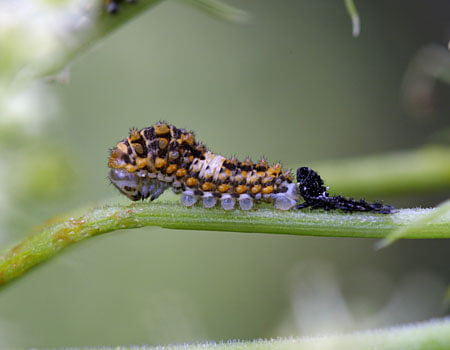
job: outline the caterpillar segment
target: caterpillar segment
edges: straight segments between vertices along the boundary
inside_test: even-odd
[[[212,208],[219,204],[226,210],[233,210],[237,205],[243,210],[250,210],[258,203],[264,202],[273,203],[276,209],[288,210],[298,205],[299,197],[297,186],[290,171],[283,171],[280,164],[270,165],[263,159],[254,164],[249,158],[242,162],[233,157],[229,159],[208,151],[206,146],[196,141],[193,133],[163,122],[159,122],[152,126],[141,130],[132,129],[128,137],[120,142],[112,149],[108,164],[110,170],[109,179],[118,190],[132,200],[156,199],[170,186],[175,193],[181,193],[181,203],[189,207],[199,202],[206,208]]]

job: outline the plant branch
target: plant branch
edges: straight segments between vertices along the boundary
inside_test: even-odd
[[[0,257],[0,285],[18,277],[32,267],[50,258],[68,246],[90,237],[118,230],[154,226],[172,229],[200,230],[305,235],[341,237],[384,238],[392,231],[400,229],[433,212],[434,209],[404,209],[395,214],[386,215],[362,213],[348,214],[338,212],[302,211],[281,212],[270,208],[259,208],[253,211],[206,209],[199,207],[187,208],[175,203],[140,203],[126,206],[108,206],[91,210],[85,215],[76,219],[72,218],[45,228],[21,242]],[[417,230],[409,231],[401,238],[450,238],[450,215],[444,215],[432,221],[428,221]]]
[[[403,325],[377,330],[372,330],[347,334],[340,334],[310,337],[290,338],[282,338],[267,340],[243,341],[233,341],[225,343],[208,343],[189,345],[160,346],[156,347],[148,346],[128,346],[100,347],[104,350],[130,350],[134,349],[151,350],[157,349],[172,350],[267,350],[275,349],[284,350],[372,350],[410,349],[431,350],[443,350],[448,349],[450,342],[450,318],[443,318],[420,323]],[[86,350],[95,350],[100,348],[91,347]]]
[[[53,65],[40,72],[36,72],[38,78],[43,77],[51,76],[60,72],[79,55],[85,51],[103,38],[142,13],[150,7],[162,1],[160,0],[141,0],[133,4],[121,7],[120,15],[111,15],[104,10],[104,0],[96,0],[93,5],[85,10],[85,25],[74,29],[71,34],[74,38],[73,43],[67,45],[65,41],[61,41],[60,45],[62,49],[58,50],[63,54],[55,61]]]
[[[349,14],[352,21],[352,33],[354,37],[358,37],[360,33],[360,20],[358,12],[354,3],[353,0],[345,0],[345,3],[348,14]]]
[[[85,21],[88,25],[75,28],[72,34],[74,37],[73,43],[68,46],[66,41],[61,40],[61,49],[62,55],[51,67],[37,73],[38,77],[52,76],[60,72],[79,55],[84,52],[96,43],[117,29],[146,11],[146,10],[163,0],[140,0],[132,4],[124,4],[120,8],[120,13],[114,15],[107,13],[104,9],[105,0],[96,0],[94,4],[85,10]],[[246,19],[245,12],[225,4],[218,0],[184,0],[201,10],[220,19],[231,21],[242,21]]]

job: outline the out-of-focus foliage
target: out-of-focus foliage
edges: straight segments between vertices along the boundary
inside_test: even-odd
[[[430,45],[420,49],[411,62],[405,74],[403,85],[403,97],[405,106],[408,112],[417,117],[431,116],[435,107],[438,102],[436,96],[435,87],[440,81],[450,86],[450,50],[444,46],[434,45]]]
[[[378,199],[388,196],[392,197],[413,192],[420,193],[446,191],[450,186],[450,146],[436,144],[426,146],[411,150],[393,152],[356,158],[332,160],[314,163],[313,167],[320,172],[333,193],[342,193],[359,197],[363,196]],[[347,170],[351,168],[351,173]]]
[[[13,233],[18,220],[22,223],[27,221],[32,214],[23,219],[24,205],[39,206],[67,195],[72,180],[73,160],[69,161],[69,154],[64,154],[61,147],[51,139],[45,142],[41,139],[51,121],[55,122],[56,118],[60,112],[60,105],[52,90],[55,90],[45,82],[37,80],[37,76],[59,62],[80,38],[80,33],[89,23],[83,20],[86,14],[87,1],[78,0],[56,1],[17,1],[0,1],[0,155],[2,162],[0,182],[5,185],[0,193],[2,206],[0,212],[0,242],[4,242],[8,233]],[[19,225],[20,229],[28,226]]]

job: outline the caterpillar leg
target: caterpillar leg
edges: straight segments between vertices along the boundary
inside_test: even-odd
[[[225,210],[233,210],[235,206],[236,202],[235,198],[233,197],[229,194],[223,194],[220,200],[221,200],[221,207]]]
[[[190,190],[187,190],[182,192],[181,201],[183,205],[188,207],[192,206],[196,203],[198,198],[197,197],[194,192]]]
[[[245,193],[240,195],[239,194],[238,200],[239,206],[241,210],[245,210],[246,211],[252,209],[253,205],[253,198],[249,195]],[[224,194],[221,198],[221,205],[224,210],[233,210],[236,204],[236,200],[232,195],[228,194]]]
[[[297,187],[295,183],[288,183],[286,182],[280,185],[280,192],[272,195],[272,197],[274,200],[274,205],[276,209],[283,210],[288,210],[294,207],[298,203],[299,197]]]
[[[130,200],[136,201],[142,199],[142,194],[140,186],[135,185],[140,182],[140,179],[136,173],[131,173],[123,169],[111,169],[109,176],[111,183],[123,194],[127,196]]]
[[[169,187],[168,183],[156,180],[153,180],[152,186],[151,190],[150,187],[147,193],[143,193],[143,199],[150,197],[151,202],[152,201],[156,199]]]
[[[205,192],[201,195],[198,195],[191,190],[186,190],[182,192],[181,201],[183,205],[189,207],[195,205],[201,197],[202,201],[203,208],[211,208],[215,207],[218,201],[218,197],[210,192]],[[236,205],[236,198],[227,193],[220,196],[220,203],[221,207],[225,210],[233,210]],[[252,209],[254,203],[253,199],[250,195],[246,194],[241,194],[237,199],[240,209],[244,210],[248,210]]]
[[[241,194],[238,199],[240,208],[243,210],[248,210],[252,209],[253,205],[253,199],[250,195],[246,194]]]

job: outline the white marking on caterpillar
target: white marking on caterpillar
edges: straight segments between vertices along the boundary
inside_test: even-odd
[[[217,180],[219,174],[223,164],[226,158],[220,155],[217,155],[210,152],[205,152],[205,160],[200,160],[195,164],[191,165],[190,169],[197,172],[199,171],[199,178],[213,178],[213,180]]]

